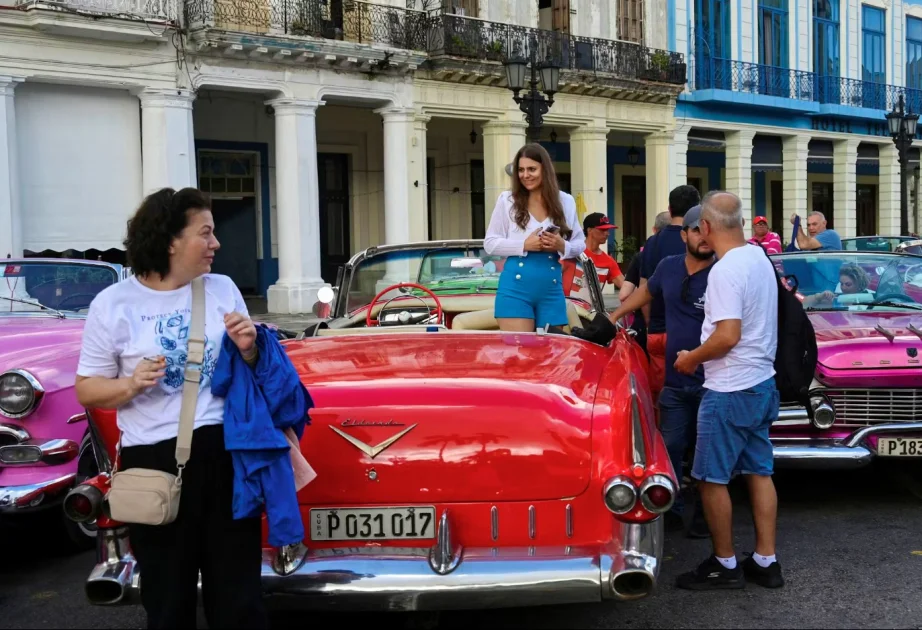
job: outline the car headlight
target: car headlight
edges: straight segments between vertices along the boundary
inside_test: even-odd
[[[817,428],[825,430],[831,428],[835,422],[836,418],[835,410],[825,396],[815,396],[811,398],[811,406],[813,410],[813,423]]]
[[[21,418],[31,413],[36,407],[44,394],[44,390],[36,378],[26,370],[13,370],[0,375],[0,414],[9,418]]]

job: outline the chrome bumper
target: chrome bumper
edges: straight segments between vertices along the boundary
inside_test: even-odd
[[[40,510],[56,505],[58,500],[63,498],[67,490],[74,485],[76,477],[75,472],[58,478],[35,484],[15,486],[0,487],[0,514],[21,513]]]
[[[309,550],[302,545],[263,552],[261,579],[268,606],[275,608],[399,611],[497,608],[639,599],[654,592],[663,550],[663,519],[644,525],[622,525],[622,549],[561,547],[463,549],[451,546],[451,536],[443,515],[436,545],[431,548],[373,548]],[[125,542],[125,529],[106,531],[99,541],[99,562],[87,582],[86,593],[91,603],[103,605],[137,603],[141,585],[137,568]]]
[[[777,440],[772,443],[776,468],[831,469],[853,469],[868,465],[878,455],[864,442],[870,437],[897,433],[922,432],[922,422],[903,423],[881,424],[862,428],[855,431],[846,438],[837,440],[831,439]]]

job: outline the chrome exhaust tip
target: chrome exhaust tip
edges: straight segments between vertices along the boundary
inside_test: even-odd
[[[651,594],[655,587],[655,580],[654,576],[646,571],[638,570],[625,570],[615,575],[612,580],[612,589],[617,599],[624,600],[630,600],[642,598]]]
[[[140,592],[140,570],[129,549],[127,528],[121,528],[100,530],[97,537],[97,563],[87,580],[85,586],[86,597],[91,604],[104,606],[134,604]]]

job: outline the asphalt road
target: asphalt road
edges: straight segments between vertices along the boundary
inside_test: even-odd
[[[427,614],[275,614],[273,620],[275,628],[341,627],[345,625],[432,628],[507,627],[550,628],[676,628],[881,627],[922,628],[922,466],[892,462],[859,472],[785,473],[775,476],[781,503],[779,517],[779,556],[788,583],[782,590],[770,591],[751,585],[742,591],[695,593],[674,589],[674,576],[696,565],[709,551],[709,542],[689,540],[672,534],[668,539],[659,590],[652,598],[628,604],[579,605],[486,611]],[[140,608],[96,608],[84,603],[82,582],[94,563],[93,553],[67,554],[49,543],[49,529],[33,524],[21,530],[0,533],[0,628],[145,628],[145,617]],[[743,487],[734,488],[737,553],[750,550],[754,536]]]

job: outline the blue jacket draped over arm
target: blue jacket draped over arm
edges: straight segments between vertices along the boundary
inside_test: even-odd
[[[281,344],[268,328],[258,324],[256,343],[260,352],[257,364],[252,368],[247,365],[233,341],[225,334],[211,384],[212,393],[225,399],[224,427],[225,447],[232,455],[234,474],[233,517],[237,519],[260,516],[265,506],[269,528],[269,543],[276,547],[302,542],[304,529],[299,508],[289,452],[290,447],[283,431],[291,426],[300,441],[308,421],[308,414],[313,402]]]

